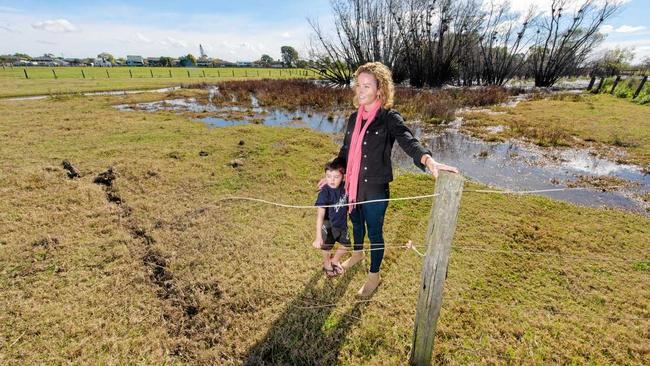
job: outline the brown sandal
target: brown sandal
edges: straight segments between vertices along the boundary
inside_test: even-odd
[[[322,268],[322,269],[326,276],[326,277],[331,278],[335,277],[338,275],[337,271],[333,267],[329,269],[325,267]]]
[[[337,276],[342,275],[345,273],[345,269],[339,264],[332,264],[332,268],[336,273]]]

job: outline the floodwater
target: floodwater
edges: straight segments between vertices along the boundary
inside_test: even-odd
[[[432,128],[416,123],[410,125],[415,136],[432,151],[436,160],[459,168],[463,175],[471,180],[503,190],[522,191],[567,188],[580,177],[616,177],[626,181],[626,187],[604,190],[596,188],[586,188],[540,193],[549,197],[582,205],[596,207],[604,206],[624,209],[650,216],[650,205],[640,199],[640,195],[650,193],[650,175],[637,166],[620,164],[598,157],[586,150],[541,148],[518,141],[488,142],[463,134],[458,130],[463,121],[459,119],[449,125]],[[214,105],[210,96],[208,104],[202,104],[193,99],[176,99],[132,105],[118,105],[114,107],[124,111],[140,110],[151,111],[201,112],[211,115],[199,119],[212,126],[223,127],[254,123],[269,126],[296,128],[308,128],[333,135],[335,141],[340,144],[346,121],[346,116],[301,110],[291,111],[268,108],[261,108],[253,96],[249,108]],[[420,172],[411,159],[396,145],[393,151],[393,166],[412,172]],[[246,112],[233,119],[228,112]],[[503,126],[493,126],[490,130],[499,131]],[[218,91],[212,89],[211,96]]]

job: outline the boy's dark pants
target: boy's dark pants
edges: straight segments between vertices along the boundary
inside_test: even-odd
[[[364,238],[366,234],[366,226],[371,246],[371,259],[370,272],[375,273],[379,272],[384,253],[384,247],[383,228],[384,218],[388,204],[388,201],[381,202],[369,203],[355,206],[350,215],[353,226],[354,250],[362,250]],[[388,198],[387,194],[381,194],[383,195],[370,197],[368,200],[380,199],[384,199]]]

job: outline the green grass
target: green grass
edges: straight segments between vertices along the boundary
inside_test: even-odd
[[[614,95],[619,98],[626,99],[640,105],[650,104],[650,84],[646,82],[636,98],[632,99],[641,81],[641,76],[630,76],[625,79],[621,79],[612,93],[613,84],[616,77],[606,78],[599,92],[601,94],[609,94]]]
[[[238,68],[189,68],[133,67],[98,68],[84,67],[39,67],[15,68],[6,67],[0,70],[0,97],[8,97],[113,90],[129,90],[147,88],[158,88],[191,83],[204,82],[212,83],[220,81],[270,77],[277,78],[314,77],[313,71],[298,69]],[[28,72],[29,79],[25,79],[24,69]],[[52,70],[57,74],[56,80]],[[82,77],[82,70],[86,77]]]
[[[650,107],[632,104],[622,99],[606,94],[593,95],[583,94],[580,95],[561,95],[543,99],[536,99],[520,103],[514,108],[496,108],[506,114],[478,113],[464,113],[465,122],[463,128],[467,132],[488,139],[525,138],[541,146],[568,146],[583,147],[591,144],[604,155],[612,154],[611,146],[622,148],[627,154],[623,157],[613,156],[616,159],[646,166],[650,166]],[[483,128],[497,125],[504,125],[510,127],[496,134],[488,134]]]
[[[408,358],[422,260],[410,251],[388,249],[382,270],[384,281],[371,303],[354,303],[354,294],[364,281],[363,267],[329,282],[321,273],[318,253],[312,250],[314,211],[286,209],[246,202],[216,200],[231,195],[258,197],[286,203],[307,204],[314,201],[322,164],[338,150],[330,137],[304,129],[278,128],[252,125],[216,129],[170,113],[120,112],[110,106],[166,97],[144,94],[114,97],[69,97],[38,101],[0,101],[0,155],[2,159],[0,217],[0,364],[68,363],[91,364],[238,364],[262,360],[274,364],[404,364]],[[649,364],[650,356],[648,329],[650,301],[649,252],[650,219],[616,210],[585,208],[536,196],[508,196],[467,192],[463,196],[433,357],[438,364]],[[388,244],[423,243],[431,201],[391,202],[385,222],[385,237]],[[393,198],[432,193],[434,182],[429,176],[400,174],[390,187]],[[92,182],[95,176],[112,165],[117,177],[110,192],[123,200],[121,206],[107,201],[107,189]],[[60,164],[67,158],[81,171],[82,178],[69,180]],[[515,251],[561,254],[568,257],[523,255]],[[233,169],[228,162],[241,158],[245,165]],[[571,256],[608,258],[604,260],[577,259]],[[335,307],[305,308],[335,302]]]

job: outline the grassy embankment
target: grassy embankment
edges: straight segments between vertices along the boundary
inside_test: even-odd
[[[6,67],[0,70],[0,98],[7,97],[72,93],[114,90],[132,90],[168,87],[200,81],[204,81],[213,83],[219,81],[270,77],[275,78],[289,78],[314,77],[313,71],[298,69],[238,68],[199,68],[127,67],[105,68],[75,67],[41,67],[15,68]],[[23,69],[27,70],[29,79],[25,78]],[[56,80],[52,70],[57,74]],[[82,77],[82,70],[86,77]]]
[[[0,217],[0,364],[64,363],[196,363],[233,364],[266,362],[278,364],[404,364],[410,345],[422,259],[404,250],[388,250],[383,269],[384,281],[371,303],[354,303],[354,294],[366,276],[361,269],[329,282],[321,273],[318,254],[312,248],[314,211],[284,209],[239,201],[217,202],[217,198],[236,194],[301,205],[313,202],[322,164],[338,150],[329,137],[307,130],[251,125],[216,129],[171,113],[118,112],[109,105],[164,97],[148,94],[116,97],[60,97],[49,100],[22,102],[0,101],[0,155],[2,159]],[[511,196],[464,193],[436,342],[435,361],[448,364],[547,363],[644,364],[650,363],[650,219],[616,210],[583,208],[537,196]],[[390,203],[384,235],[388,244],[422,243],[430,204],[427,200]],[[401,174],[390,187],[394,197],[431,193],[434,182],[429,176]],[[110,187],[92,183],[95,177],[112,165],[116,176]],[[81,171],[81,178],[69,179],[60,164],[67,158]],[[231,167],[230,160],[243,159],[243,166]],[[550,255],[517,254],[521,250]],[[335,302],[335,307],[310,307]]]
[[[593,147],[604,155],[622,162],[634,163],[650,169],[650,107],[646,105],[639,105],[605,94],[594,95],[588,94],[561,94],[547,98],[541,97],[519,103],[515,108],[501,107],[491,108],[498,113],[486,112],[468,112],[463,114],[465,121],[463,125],[464,131],[487,140],[502,140],[510,138],[523,138],[542,146]],[[490,133],[485,127],[498,125],[507,126],[502,132]],[[624,156],[617,155],[616,150],[625,152]]]

